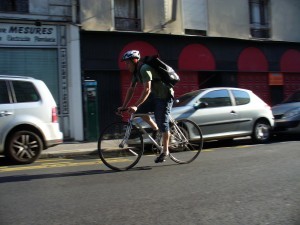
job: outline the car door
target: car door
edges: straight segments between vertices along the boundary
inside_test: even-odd
[[[198,99],[198,102],[206,103],[206,107],[201,107],[195,111],[191,117],[191,119],[195,121],[200,127],[202,131],[206,138],[211,137],[219,137],[228,136],[235,132],[237,125],[237,116],[234,110],[234,106],[232,104],[232,100],[230,95],[227,89],[222,89],[220,90],[213,90],[205,94]]]
[[[0,129],[0,140],[2,141],[4,137],[8,130],[8,127],[10,123],[13,119],[14,115],[14,107],[10,100],[11,99],[9,94],[8,87],[8,82],[5,80],[0,80]]]

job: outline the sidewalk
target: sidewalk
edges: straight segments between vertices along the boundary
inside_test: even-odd
[[[61,144],[43,151],[42,152],[40,158],[49,158],[66,156],[85,155],[97,154],[97,142],[65,142]]]

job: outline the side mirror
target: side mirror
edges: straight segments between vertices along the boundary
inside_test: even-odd
[[[204,102],[199,102],[194,104],[194,109],[197,110],[201,108],[206,108],[208,105],[208,103]]]

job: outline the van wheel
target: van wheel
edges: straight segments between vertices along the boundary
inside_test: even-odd
[[[263,120],[260,120],[256,122],[253,129],[252,138],[253,142],[258,143],[265,143],[269,142],[269,141],[271,137],[271,127],[269,123],[267,121]]]
[[[28,164],[34,162],[40,155],[43,148],[43,146],[41,138],[36,134],[32,132],[28,131],[18,131],[14,133],[13,133],[9,139],[8,139],[5,152],[7,157],[11,160],[17,163],[22,164]]]

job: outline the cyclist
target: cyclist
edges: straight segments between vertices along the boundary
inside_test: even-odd
[[[143,113],[154,112],[155,121],[153,121],[151,117],[146,115],[141,118],[150,125],[153,130],[153,135],[154,139],[159,129],[162,133],[163,141],[163,150],[160,154],[155,160],[155,163],[164,162],[169,154],[169,148],[168,150],[170,133],[169,130],[169,115],[173,104],[174,92],[173,88],[166,86],[161,80],[159,74],[155,70],[155,69],[146,64],[142,64],[140,61],[141,56],[139,50],[130,50],[125,53],[122,58],[126,65],[128,70],[133,74],[130,87],[128,88],[124,102],[122,106],[118,108],[118,114],[122,110],[127,109],[129,113]],[[138,100],[132,105],[128,105],[135,91],[136,86],[137,82],[142,83],[143,89]]]

